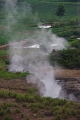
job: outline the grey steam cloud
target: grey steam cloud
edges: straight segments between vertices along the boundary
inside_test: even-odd
[[[50,53],[53,49],[58,50],[65,49],[67,46],[68,45],[65,39],[63,38],[61,38],[52,33],[50,30],[43,29],[39,29],[34,31],[31,31],[31,34],[28,34],[28,32],[26,32],[22,34],[20,34],[18,28],[17,30],[15,29],[19,21],[25,18],[26,12],[29,19],[32,19],[30,16],[35,16],[32,14],[31,9],[29,5],[27,5],[27,11],[26,9],[23,4],[22,7],[18,8],[17,4],[16,6],[16,1],[6,0],[6,4],[5,6],[7,14],[6,13],[6,18],[7,28],[8,32],[11,32],[15,30],[14,35],[11,36],[11,41],[14,41],[9,43],[10,59],[11,62],[9,66],[9,71],[12,72],[19,72],[29,71],[31,74],[26,77],[27,82],[30,83],[36,84],[39,90],[41,95],[43,96],[47,96],[55,98],[60,96],[61,87],[55,80],[54,75],[54,71],[53,67],[49,64],[48,57]],[[21,40],[18,42],[19,38]],[[19,14],[19,10],[21,11]],[[24,14],[22,15],[21,12],[22,13]],[[20,16],[21,13],[22,16],[21,16]],[[35,17],[33,17],[34,20]]]
[[[66,43],[65,39],[59,37],[54,34],[52,34],[50,30],[40,29],[42,30],[37,31],[30,37],[26,39],[25,40],[20,42],[10,43],[10,57],[11,63],[9,67],[9,71],[13,72],[22,71],[29,71],[31,74],[26,78],[28,82],[28,83],[32,83],[36,84],[39,90],[41,95],[44,96],[49,96],[54,98],[59,97],[59,94],[61,90],[61,86],[55,81],[54,75],[54,71],[53,67],[49,64],[48,57],[50,53],[52,50],[53,49],[57,50],[58,49],[65,49],[67,45],[67,41]]]

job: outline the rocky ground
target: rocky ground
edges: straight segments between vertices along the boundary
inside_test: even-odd
[[[80,99],[80,70],[73,70],[65,69],[61,69],[57,68],[59,69],[55,69],[55,78],[57,79],[65,82],[64,89],[66,89],[68,94],[73,93],[74,93],[74,94],[78,99],[79,101]]]

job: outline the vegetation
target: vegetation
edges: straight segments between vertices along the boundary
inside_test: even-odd
[[[80,27],[78,27],[79,22],[78,22],[80,18],[78,14],[76,13],[80,13],[80,10],[78,9],[80,5],[79,3],[75,2],[70,2],[70,1],[68,2],[67,0],[63,2],[58,2],[60,1],[54,2],[56,0],[27,0],[27,1],[30,5],[31,6],[30,10],[30,15],[26,13],[27,14],[24,18],[22,15],[23,15],[20,10],[20,13],[18,13],[19,18],[23,18],[21,19],[19,19],[12,13],[13,16],[16,21],[18,20],[17,24],[11,26],[12,30],[13,31],[8,31],[7,27],[6,27],[7,25],[5,19],[5,11],[3,7],[5,2],[1,0],[0,0],[2,5],[2,7],[0,9],[0,43],[1,45],[5,44],[14,39],[21,40],[26,38],[24,37],[22,37],[23,32],[26,31],[27,30],[38,29],[37,26],[38,22],[42,22],[44,24],[51,24],[53,28],[52,31],[56,31],[56,34],[60,36],[67,37],[69,37],[73,35],[73,30],[80,31]],[[62,13],[63,15],[63,16],[61,20],[60,20],[58,16],[57,18],[58,13],[57,15],[54,14],[59,12],[57,11],[59,10],[60,17]],[[23,0],[18,0],[18,3],[26,2],[26,0],[22,1]],[[58,33],[56,30],[60,31],[62,27],[62,29],[64,30]],[[58,8],[60,4],[61,7],[62,5],[61,10],[58,9]],[[72,28],[67,27],[67,31],[66,29],[66,26],[70,26]],[[76,28],[74,29],[73,27],[75,24]],[[35,15],[35,20],[33,19],[34,17]],[[20,5],[21,4],[17,5],[20,6]],[[23,31],[23,28],[25,30]],[[78,37],[80,35],[79,33]],[[17,35],[18,33],[18,37]]]
[[[79,23],[80,17],[77,13],[79,13],[80,11],[78,8],[80,7],[80,3],[79,2],[78,4],[76,0],[47,0],[17,0],[17,3],[20,8],[21,3],[26,1],[30,4],[32,8],[30,17],[29,15],[27,20],[27,16],[20,20],[18,20],[17,24],[11,26],[12,31],[7,31],[6,27],[7,25],[5,21],[5,13],[4,6],[5,0],[0,0],[0,45],[2,45],[7,44],[7,43],[15,38],[18,40],[20,40],[23,38],[25,39],[26,34],[22,38],[23,32],[24,34],[27,32],[25,31],[31,32],[31,30],[38,29],[37,24],[40,20],[43,24],[51,24],[51,31],[59,36],[64,37],[68,42],[70,46],[70,48],[66,50],[54,51],[54,49],[50,55],[50,61],[52,65],[55,65],[55,61],[56,62],[62,66],[67,67],[65,68],[76,69],[74,68],[80,69],[80,39],[76,39],[80,37],[80,27]],[[20,72],[12,73],[8,71],[8,66],[10,63],[8,56],[9,58],[9,52],[6,48],[6,50],[0,50],[0,120],[29,120],[34,119],[34,120],[38,118],[41,119],[46,119],[60,120],[69,119],[69,120],[74,118],[74,120],[79,119],[80,119],[80,103],[78,102],[68,101],[64,99],[59,99],[55,98],[55,99],[48,97],[42,97],[38,94],[39,92],[35,86],[27,83],[26,80],[23,80],[30,73],[26,72]],[[33,21],[34,13],[37,19],[38,20]],[[21,18],[23,17],[21,12],[20,11],[19,17]],[[20,80],[21,84],[21,86],[19,82],[18,84],[18,79]],[[58,16],[62,17],[61,21]],[[17,18],[18,17],[14,15],[16,20]],[[23,82],[25,81],[25,85],[23,85],[24,83]],[[16,80],[15,84],[14,80]]]
[[[50,61],[53,66],[55,63],[56,62],[62,66],[67,67],[65,68],[70,68],[71,69],[76,68],[80,69],[80,50],[78,49],[67,49],[67,50],[53,51],[50,56]]]
[[[12,99],[14,98],[17,102],[18,103],[22,104],[23,104],[23,101],[25,105],[26,103],[31,111],[33,115],[34,113],[39,116],[41,116],[42,113],[39,111],[43,110],[44,118],[48,116],[48,117],[50,116],[54,116],[55,118],[55,120],[57,120],[66,119],[70,117],[70,118],[74,116],[75,116],[77,119],[80,113],[80,110],[79,109],[80,103],[78,103],[70,101],[70,102],[64,99],[65,100],[56,99],[58,98],[54,99],[49,97],[43,97],[43,98],[38,95],[39,98],[37,100],[37,95],[36,93],[33,97],[33,95],[28,93],[26,94],[24,94],[16,92],[16,96],[11,97],[11,93],[12,94],[14,93],[11,91],[0,90],[0,98],[3,97],[1,98],[5,98],[5,95],[7,99],[11,98]],[[17,107],[12,104],[6,103],[4,103],[0,105],[0,116],[3,116],[7,118],[7,115],[9,115],[8,118],[10,115],[17,114],[21,114],[21,118],[25,118],[24,113],[23,111],[20,111],[19,106],[20,108],[19,104],[18,105]],[[30,119],[28,118],[32,116],[26,116],[27,119]],[[13,113],[12,112],[12,108],[14,107]],[[45,113],[46,108],[47,110]],[[32,98],[32,100],[29,99]],[[26,108],[23,109],[26,110]],[[24,107],[23,105],[22,108]]]
[[[55,14],[60,17],[64,16],[65,10],[64,6],[60,5],[59,5]]]

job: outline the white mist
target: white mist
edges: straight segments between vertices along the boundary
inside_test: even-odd
[[[29,37],[29,35],[27,32],[19,33],[19,28],[14,32],[15,28],[17,24],[20,19],[22,20],[22,19],[26,18],[25,15],[27,15],[28,19],[32,19],[33,18],[29,16],[33,16],[31,11],[30,6],[27,6],[27,11],[26,8],[23,6],[20,10],[14,1],[6,0],[6,5],[5,7],[7,11],[7,14],[6,19],[9,30],[9,32],[13,31],[12,33],[16,33],[10,37],[12,38],[13,42],[9,44],[10,58],[11,63],[9,67],[9,71],[12,72],[21,72],[28,71],[32,74],[30,75],[28,75],[26,79],[27,79],[27,82],[36,84],[39,90],[41,95],[44,96],[54,97],[53,98],[59,97],[60,92],[61,88],[61,87],[56,81],[54,77],[54,72],[53,67],[49,64],[48,57],[52,50],[54,49],[56,50],[65,49],[67,45],[67,43],[64,38],[61,38],[52,33],[50,30],[43,29],[32,31],[32,33]],[[19,14],[18,10],[22,11],[21,13],[25,13],[20,17],[20,12]],[[35,44],[39,45],[38,46],[37,49],[35,46],[34,48],[30,46],[36,45]],[[20,39],[19,38],[23,40],[20,42],[14,42]],[[28,11],[29,13],[25,12]],[[18,15],[18,17],[15,16]],[[35,18],[34,16],[33,19]],[[25,41],[24,39],[25,37]],[[15,37],[12,37],[13,36]]]
[[[22,42],[17,42],[10,44],[10,52],[11,63],[9,67],[9,71],[13,72],[22,71],[28,71],[32,74],[28,76],[27,75],[27,80],[29,83],[33,83],[36,84],[39,90],[41,95],[44,96],[54,97],[53,98],[59,97],[59,92],[60,94],[61,87],[56,81],[54,77],[54,72],[53,67],[49,64],[48,57],[50,53],[52,50],[53,49],[57,50],[58,49],[63,49],[65,48],[67,44],[64,39],[59,37],[54,34],[51,33],[51,31],[47,31],[42,29],[43,30],[35,31],[33,36],[29,37],[29,38]],[[34,45],[37,44],[39,45],[38,49],[35,45],[35,47],[29,47],[29,45]],[[54,45],[57,44],[56,46]],[[23,44],[24,43],[26,44]]]

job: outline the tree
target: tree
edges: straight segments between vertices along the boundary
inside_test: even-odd
[[[55,14],[60,17],[64,16],[65,10],[64,6],[60,5],[59,5],[57,9]]]

